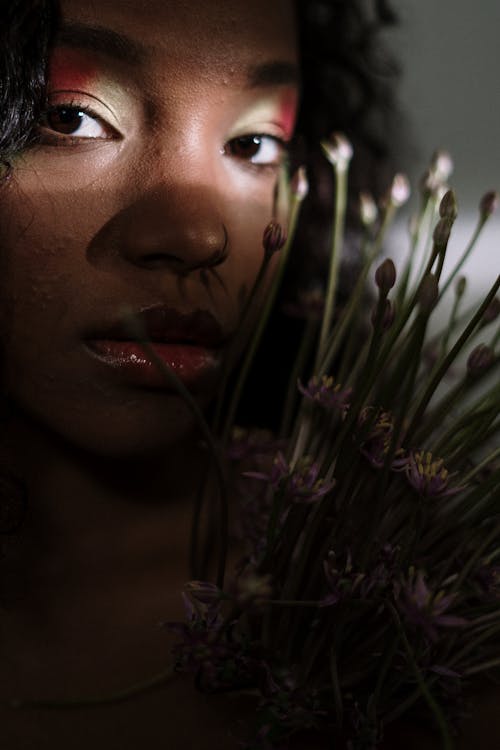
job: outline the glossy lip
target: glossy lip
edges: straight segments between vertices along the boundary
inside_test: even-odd
[[[216,381],[221,360],[222,350],[227,341],[221,326],[212,314],[203,310],[183,313],[163,305],[157,305],[142,309],[111,324],[101,326],[85,336],[86,347],[93,357],[120,375],[128,384],[145,387],[175,391],[175,387],[160,370],[158,366],[147,354],[139,340],[142,336],[149,341],[155,355],[192,391],[203,391],[212,388]]]

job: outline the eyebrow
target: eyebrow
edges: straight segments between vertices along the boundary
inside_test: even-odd
[[[139,42],[127,36],[106,27],[89,25],[84,23],[67,21],[62,24],[57,34],[56,45],[82,49],[100,53],[110,56],[119,61],[134,65],[144,60],[147,55],[146,47]],[[293,85],[298,86],[300,82],[300,71],[298,66],[288,61],[275,60],[251,66],[245,71],[246,87],[250,89],[283,85]]]
[[[294,85],[298,86],[300,82],[300,72],[298,66],[292,63],[283,61],[272,61],[250,67],[247,71],[248,88],[252,88],[281,85]]]
[[[146,57],[146,49],[141,43],[105,27],[88,25],[76,22],[65,22],[59,30],[56,39],[57,45],[77,48],[105,54],[125,63],[136,64]]]

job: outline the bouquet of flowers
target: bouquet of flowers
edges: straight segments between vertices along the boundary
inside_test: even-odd
[[[252,305],[274,253],[282,255],[234,386],[229,390],[229,403],[219,405],[210,431],[191,400],[214,458],[220,504],[219,567],[216,583],[203,580],[200,532],[203,492],[195,515],[192,560],[196,577],[184,590],[187,621],[168,625],[179,636],[174,651],[177,669],[195,673],[198,686],[207,690],[251,690],[259,696],[258,724],[251,748],[274,748],[300,729],[319,730],[342,747],[377,748],[384,726],[405,714],[427,715],[439,731],[445,748],[451,747],[450,728],[460,715],[463,690],[475,674],[493,675],[500,666],[500,482],[498,348],[499,276],[477,309],[463,310],[465,278],[458,275],[498,200],[492,191],[481,198],[477,228],[462,257],[450,272],[445,263],[448,241],[457,213],[455,194],[446,187],[452,164],[446,153],[437,153],[421,183],[419,212],[411,223],[409,256],[398,275],[393,260],[379,258],[384,237],[398,207],[409,197],[408,181],[399,174],[381,206],[362,194],[360,206],[363,267],[347,303],[338,310],[337,295],[340,257],[344,241],[348,169],[353,149],[343,136],[336,134],[321,145],[335,172],[336,189],[329,276],[320,306],[316,292],[305,300],[307,322],[291,377],[279,436],[233,427],[238,401],[280,284],[300,206],[308,185],[302,168],[288,185],[291,208],[288,240],[278,224],[270,224],[264,234],[263,266],[242,316],[242,326],[252,315]],[[239,527],[244,546],[235,577],[224,584],[227,494],[240,503]],[[438,333],[428,336],[428,323],[447,293],[454,296],[449,320]],[[375,264],[373,310],[366,316],[367,290]],[[414,268],[418,248],[424,256],[421,269]]]

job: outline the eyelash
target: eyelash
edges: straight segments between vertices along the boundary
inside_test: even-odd
[[[90,107],[74,100],[47,107],[39,127],[38,142],[55,147],[70,147],[93,141],[113,140],[120,137],[120,134]],[[82,114],[92,119],[111,134],[107,136],[75,136],[70,134],[58,133],[50,128],[49,124],[44,124],[50,114],[63,110],[71,111],[75,114]],[[238,142],[257,145],[256,141],[272,141],[280,150],[282,156],[274,162],[260,163],[252,161],[253,157],[247,158],[235,155],[237,159],[250,168],[258,171],[263,170],[274,170],[278,168],[288,152],[290,145],[288,141],[273,134],[260,132],[245,134],[231,139],[224,146],[221,153],[232,156],[231,151]]]
[[[120,137],[118,131],[99,115],[93,108],[74,100],[47,107],[42,119],[42,121],[39,126],[38,137],[38,141],[50,146],[61,147],[70,147],[76,145],[80,145],[86,141],[90,142],[97,140],[101,141],[106,140],[113,140]],[[90,118],[111,134],[106,137],[100,136],[74,136],[70,134],[58,133],[50,128],[51,127],[43,122],[53,113],[64,110],[72,111],[76,114],[82,114]]]

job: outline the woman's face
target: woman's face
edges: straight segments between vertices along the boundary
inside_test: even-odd
[[[2,333],[7,391],[23,410],[61,435],[91,451],[109,455],[150,451],[183,435],[190,424],[189,412],[135,343],[123,318],[137,313],[160,358],[167,362],[203,404],[215,390],[222,354],[236,328],[242,301],[251,287],[262,260],[262,231],[272,216],[273,193],[284,148],[293,131],[297,100],[297,55],[292,0],[62,0],[64,26],[50,66],[49,111],[41,125],[41,142],[14,161],[14,177],[0,192]]]

